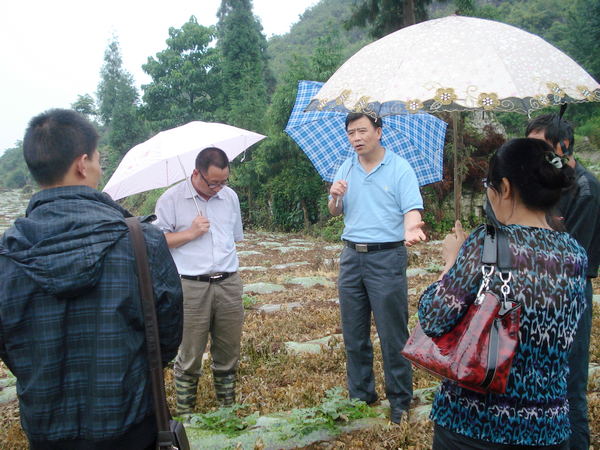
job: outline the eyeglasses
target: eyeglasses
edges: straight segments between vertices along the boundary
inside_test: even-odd
[[[224,182],[216,184],[210,184],[205,178],[199,170],[198,172],[205,183],[207,184],[208,188],[213,189],[217,188],[218,187],[222,187],[220,188],[226,187],[229,183],[229,179],[226,179]]]
[[[484,186],[484,188],[491,188],[491,184],[492,183],[488,182],[487,178],[484,178],[481,180]]]

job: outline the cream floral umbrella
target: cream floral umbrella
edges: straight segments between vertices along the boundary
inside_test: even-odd
[[[507,24],[482,19],[458,16],[449,16],[444,18],[427,21],[394,32],[361,49],[336,71],[307,106],[306,111],[364,112],[375,117],[424,112],[481,110],[529,114],[533,111],[549,106],[569,103],[600,102],[600,84],[568,56],[539,37]],[[454,152],[455,166],[455,209],[457,220],[460,216],[460,186],[458,180],[458,152]],[[455,148],[457,148],[457,120],[455,116],[454,121]]]
[[[600,84],[568,56],[539,37],[512,26],[498,22],[461,16],[449,16],[444,18],[427,21],[394,32],[363,48],[338,69],[309,104],[307,110],[363,111],[381,116],[422,112],[473,110],[516,112],[526,114],[545,107],[558,104],[600,101]]]

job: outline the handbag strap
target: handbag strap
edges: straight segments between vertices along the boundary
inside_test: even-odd
[[[507,237],[503,229],[487,223],[483,247],[482,262],[485,265],[496,265],[499,270],[504,273],[509,271],[512,266],[512,262]]]
[[[482,262],[484,266],[483,274],[487,279],[483,281],[478,294],[478,301],[481,302],[483,293],[482,288],[488,288],[490,278],[492,271],[486,273],[485,266],[496,266],[501,274],[500,276],[503,282],[502,291],[504,300],[506,300],[510,289],[508,284],[511,278],[510,268],[512,267],[511,256],[507,237],[504,231],[501,227],[487,224],[482,254]],[[479,386],[483,389],[488,389],[494,380],[497,370],[500,346],[500,328],[502,327],[501,320],[504,315],[509,313],[511,309],[507,309],[504,302],[501,301],[499,315],[492,323],[489,336],[488,358],[486,376]]]
[[[158,326],[156,314],[152,281],[144,234],[139,220],[136,216],[125,219],[129,228],[136,262],[143,316],[144,320],[149,366],[151,374],[152,390],[158,428],[158,442],[159,448],[171,448],[174,442],[173,434],[170,429],[169,422],[171,418],[166,401],[161,355],[160,351]]]

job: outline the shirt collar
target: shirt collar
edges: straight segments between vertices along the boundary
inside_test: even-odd
[[[187,184],[188,185],[184,187],[184,197],[187,199],[191,199],[192,195],[202,200],[203,201],[207,201],[202,197],[200,195],[192,185],[190,177],[183,182]],[[221,190],[213,196],[219,199],[223,199],[223,196],[221,194],[225,188],[221,188]],[[191,193],[190,191],[191,188]]]

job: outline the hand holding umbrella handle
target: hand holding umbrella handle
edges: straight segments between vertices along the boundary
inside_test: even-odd
[[[343,177],[343,181],[347,181],[346,180],[353,166],[353,164],[351,164],[350,167],[347,172],[344,178]],[[343,196],[339,196],[337,198],[336,196],[336,201],[335,205],[337,209],[338,205],[339,199]],[[346,187],[347,189],[347,184]]]
[[[193,191],[192,190],[191,181],[187,176],[187,174],[179,156],[177,156],[180,166],[184,174],[187,186],[191,195],[197,210],[199,216],[203,215],[199,208]]]
[[[332,188],[330,192],[333,198],[334,196],[335,200],[335,207],[338,208],[339,202],[339,200],[343,198],[347,190],[347,183],[343,180],[338,180],[337,182],[332,185]]]

